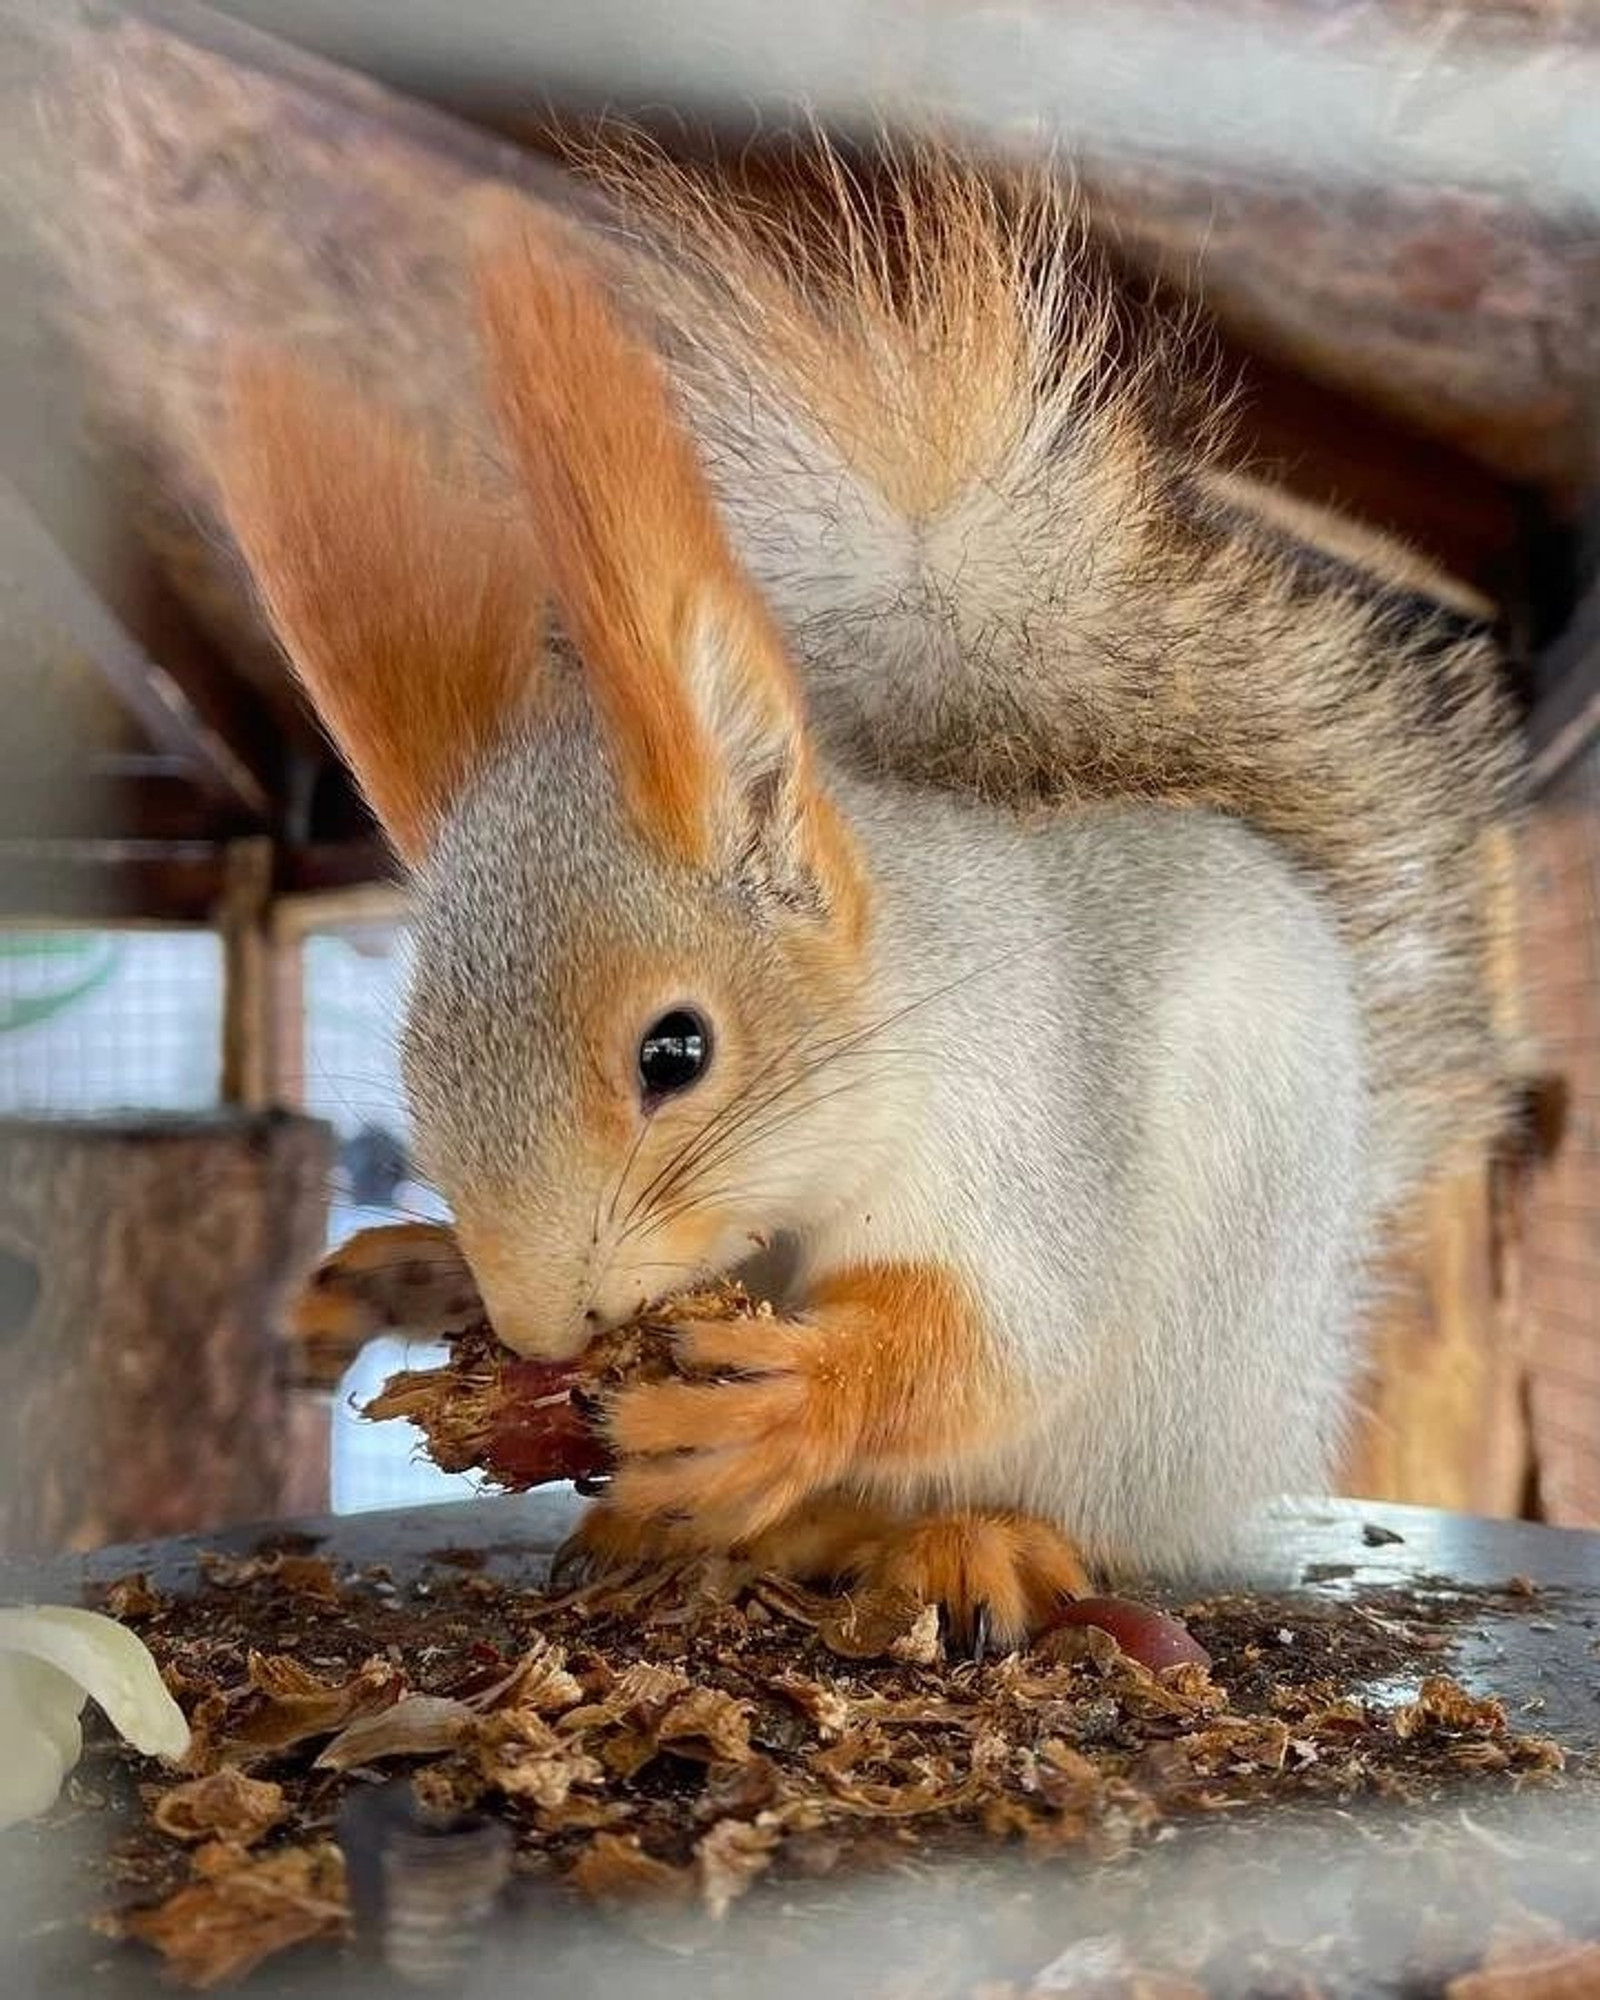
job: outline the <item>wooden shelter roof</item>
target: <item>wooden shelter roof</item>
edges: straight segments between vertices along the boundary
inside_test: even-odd
[[[944,107],[998,147],[1045,134],[1071,151],[1094,219],[1130,277],[1203,302],[1245,384],[1243,444],[1294,490],[1392,530],[1506,607],[1525,637],[1569,624],[1543,688],[1546,739],[1590,728],[1599,680],[1577,603],[1577,534],[1600,454],[1600,154],[1572,107],[1600,100],[1600,7],[1503,0],[1464,13],[1446,0],[1252,0],[1149,10],[1152,31],[1187,33],[1193,65],[1092,67],[1137,44],[1142,9],[1020,0],[1001,10],[811,3],[760,91],[751,64],[772,45],[771,10],[738,4],[393,6],[330,0],[0,0],[0,570],[0,916],[97,908],[148,917],[206,918],[222,895],[229,842],[269,834],[282,889],[360,882],[387,867],[368,821],[295,694],[212,521],[196,432],[221,344],[234,334],[283,339],[358,369],[372,390],[452,430],[471,429],[457,197],[486,176],[565,203],[576,197],[548,155],[555,118],[679,105],[674,144],[735,143],[755,173],[778,107],[802,94],[848,132],[870,102]],[[1273,134],[1305,152],[1274,169]],[[1149,75],[1168,79],[1162,100],[1139,98]]]

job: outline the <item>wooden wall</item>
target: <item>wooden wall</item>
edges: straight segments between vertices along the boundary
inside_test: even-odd
[[[1517,1217],[1521,1264],[1521,1320],[1539,1507],[1545,1518],[1568,1525],[1600,1526],[1600,746],[1598,740],[1536,805],[1527,827],[1523,892],[1525,998],[1546,1084],[1541,1095],[1540,1146],[1522,1187]]]

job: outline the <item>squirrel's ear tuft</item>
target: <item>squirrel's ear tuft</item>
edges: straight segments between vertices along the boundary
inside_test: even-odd
[[[486,500],[448,484],[433,471],[419,439],[392,417],[284,357],[235,356],[212,454],[226,521],[247,562],[262,602],[311,699],[402,858],[413,865],[425,856],[444,814],[524,700],[535,678],[541,642],[542,598],[526,523],[502,520]]]
[[[627,804],[641,828],[663,848],[698,862],[716,862],[731,846],[776,881],[806,868],[808,836],[826,813],[816,791],[798,689],[775,624],[729,548],[693,449],[673,416],[659,363],[621,324],[563,232],[514,202],[494,204],[492,241],[479,260],[479,293],[491,388],[529,500],[543,567],[556,605],[584,666]]]

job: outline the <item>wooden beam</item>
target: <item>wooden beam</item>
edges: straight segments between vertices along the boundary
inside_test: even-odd
[[[271,914],[274,939],[282,945],[299,942],[313,932],[357,926],[401,924],[407,920],[412,908],[410,890],[400,881],[383,881],[325,890],[283,894],[275,900]]]
[[[0,788],[0,840],[27,841],[89,840],[168,844],[215,843],[255,829],[258,822],[202,790],[187,776],[100,777],[91,767],[88,784],[80,788],[71,782],[74,772],[63,773],[68,783],[15,796],[11,788]]]
[[[88,840],[68,842],[0,841],[0,923],[74,922],[208,924],[222,884],[221,849],[212,843],[174,844],[120,841]]]
[[[1145,0],[1013,0],[1000,12],[913,0],[819,0],[777,22],[763,0],[645,0],[627,9],[580,0],[481,0],[469,13],[438,0],[227,0],[229,12],[412,93],[524,138],[550,126],[551,113],[644,119],[675,141],[689,122],[713,130],[728,151],[793,135],[803,112],[846,135],[890,124],[953,129],[1000,153],[1047,152],[1077,172],[1096,217],[1146,269],[1174,275],[1250,343],[1467,447],[1511,477],[1572,489],[1593,456],[1596,277],[1589,245],[1600,204],[1600,150],[1591,106],[1600,99],[1600,36],[1593,13],[1499,0],[1414,0],[1404,8],[1267,0],[1246,9]]]
[[[224,843],[199,841],[179,843],[91,837],[61,841],[0,839],[0,922],[75,920],[211,924],[225,887]],[[394,860],[380,844],[351,842],[280,851],[276,867],[277,884],[289,895],[342,890],[393,879]]]
[[[382,62],[329,60],[318,48],[318,37],[288,32],[271,7],[202,4],[199,0],[76,0],[68,1],[83,20],[104,27],[114,26],[118,17],[143,23],[178,42],[222,57],[231,65],[281,85],[363,125],[377,126],[404,151],[417,149],[474,177],[503,179],[561,207],[600,219],[604,209],[553,163],[430,104],[426,89],[401,95],[374,83]],[[399,23],[392,11],[378,40],[391,39]]]
[[[15,612],[45,621],[91,661],[161,754],[183,761],[201,787],[251,817],[265,821],[271,814],[272,800],[249,755],[219,729],[203,698],[184,686],[116,618],[65,555],[15,488],[0,476],[0,581]]]
[[[182,780],[190,777],[189,759],[168,753],[137,751],[102,752],[89,759],[90,774],[96,778],[119,781],[164,780]]]

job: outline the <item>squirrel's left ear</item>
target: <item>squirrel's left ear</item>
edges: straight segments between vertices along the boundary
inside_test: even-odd
[[[673,416],[657,359],[624,330],[574,249],[515,198],[485,197],[480,212],[490,246],[479,262],[479,294],[490,386],[530,504],[543,573],[583,665],[625,800],[642,831],[664,848],[702,864],[735,858],[785,900],[840,901],[852,885],[848,842],[817,782],[797,684],[772,617],[730,550],[691,445]]]
[[[425,857],[443,817],[537,682],[544,608],[527,524],[502,518],[485,500],[437,475],[419,439],[391,416],[284,356],[236,355],[227,377],[224,416],[210,442],[224,513],[278,635],[318,712],[402,858],[413,864]]]

